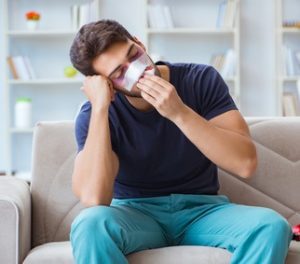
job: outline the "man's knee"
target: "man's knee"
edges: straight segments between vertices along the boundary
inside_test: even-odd
[[[286,219],[274,210],[267,208],[260,208],[255,220],[256,224],[256,229],[259,230],[263,231],[268,237],[270,239],[278,237],[285,237],[289,239],[290,238],[292,233],[290,225]]]
[[[109,206],[104,206],[100,205],[98,206],[90,207],[82,210],[76,217],[72,223],[71,228],[70,235],[70,239],[76,239],[76,237],[81,236],[86,238],[90,237],[91,238],[95,236],[99,239],[102,238],[106,239],[107,235],[111,236],[115,236],[119,234],[120,228],[118,222],[119,217],[116,208]]]

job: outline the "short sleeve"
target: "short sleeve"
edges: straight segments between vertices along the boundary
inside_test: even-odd
[[[92,109],[91,103],[88,101],[82,105],[75,119],[75,136],[77,144],[77,153],[82,150],[85,144],[86,139],[88,135],[89,126],[91,114],[91,107]],[[117,142],[118,142],[116,134],[115,127],[112,123],[110,117],[109,122],[111,142],[111,143],[113,151],[117,153],[118,149],[118,145]]]
[[[83,149],[85,142],[87,137],[90,119],[91,111],[91,106],[89,101],[88,101],[82,105],[75,119],[75,136],[77,144],[77,153]]]
[[[231,96],[227,85],[217,70],[210,66],[207,66],[202,72],[200,88],[200,105],[201,113],[204,118],[208,120],[230,110],[236,110],[238,109],[234,101]]]

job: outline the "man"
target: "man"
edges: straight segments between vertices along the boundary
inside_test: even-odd
[[[245,122],[229,94],[226,84],[215,69],[206,65],[162,62],[143,64],[139,58],[149,58],[143,45],[137,38],[131,36],[125,28],[115,21],[102,20],[82,27],[75,38],[71,48],[70,55],[74,67],[87,76],[81,88],[89,100],[81,107],[76,122],[75,129],[78,148],[72,179],[74,192],[86,207],[72,222],[70,238],[76,263],[108,263],[119,264],[128,263],[125,256],[135,251],[172,245],[200,245],[224,248],[233,253],[230,263],[271,263],[284,263],[292,235],[290,226],[286,220],[273,210],[265,208],[240,205],[231,203],[226,196],[218,195],[218,187],[217,166],[246,179],[254,172],[257,162],[256,151]],[[138,70],[144,65],[135,83],[133,76]],[[134,85],[128,86],[131,81]]]

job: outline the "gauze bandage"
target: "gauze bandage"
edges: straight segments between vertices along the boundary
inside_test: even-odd
[[[130,63],[123,77],[121,78],[117,78],[116,80],[112,80],[114,84],[115,84],[126,89],[126,90],[131,91],[134,86],[138,81],[139,79],[143,74],[154,75],[155,70],[151,61],[147,54],[144,51],[138,58]]]

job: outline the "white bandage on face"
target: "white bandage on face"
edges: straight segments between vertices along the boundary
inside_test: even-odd
[[[132,89],[138,81],[143,74],[154,75],[155,70],[151,61],[146,52],[143,52],[141,56],[140,56],[135,60],[131,62],[128,68],[125,73],[123,78],[119,78],[118,80],[113,80],[114,83],[124,88],[129,91],[133,90]],[[150,66],[151,68],[152,69],[148,70],[147,70]]]

